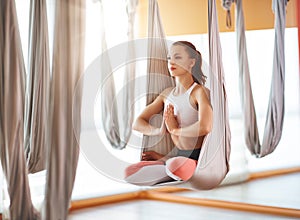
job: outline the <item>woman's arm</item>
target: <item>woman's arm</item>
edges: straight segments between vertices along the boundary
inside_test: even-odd
[[[212,127],[213,115],[211,106],[207,95],[204,87],[199,87],[193,91],[192,94],[195,100],[198,105],[198,121],[195,123],[189,126],[183,128],[179,128],[171,117],[169,121],[168,120],[166,117],[166,122],[168,130],[171,134],[176,136],[191,137],[196,137],[203,136],[207,134],[211,131]],[[172,110],[172,106],[170,110],[171,112]]]
[[[152,103],[147,106],[146,107],[136,120],[133,125],[133,129],[147,135],[151,136],[164,134],[165,130],[165,126],[157,127],[151,125],[151,119],[161,112],[163,110],[164,106],[164,102],[165,98],[170,90],[170,88],[169,88],[165,90],[152,102]]]

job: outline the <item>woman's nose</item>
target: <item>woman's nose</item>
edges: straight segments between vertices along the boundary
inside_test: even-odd
[[[172,59],[169,59],[169,64],[172,64],[170,65],[175,64],[174,59],[170,58]]]

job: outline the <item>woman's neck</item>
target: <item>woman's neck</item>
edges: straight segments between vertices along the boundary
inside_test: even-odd
[[[177,94],[181,94],[185,92],[185,91],[189,89],[194,82],[193,78],[191,75],[187,77],[186,76],[184,77],[176,77],[176,92]]]

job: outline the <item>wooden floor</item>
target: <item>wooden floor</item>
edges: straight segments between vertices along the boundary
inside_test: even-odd
[[[69,219],[74,220],[104,219],[115,220],[125,219],[132,220],[158,220],[167,219],[178,220],[225,219],[235,220],[236,219],[241,219],[245,220],[250,219],[300,219],[298,218],[288,217],[279,215],[275,215],[241,211],[201,206],[202,205],[191,205],[185,204],[151,200],[141,199],[116,203],[78,210],[70,212]],[[200,198],[224,201],[237,202],[267,206],[286,208],[300,211],[300,173],[290,174],[255,180],[240,184],[220,187],[216,189],[208,191],[192,191],[172,193],[172,195],[181,196],[191,199]]]
[[[187,196],[193,198],[202,198],[215,199],[236,202],[242,202],[251,204],[264,205],[287,208],[300,209],[300,173],[291,174],[278,176],[267,178],[254,180],[249,182],[221,187],[210,191],[199,191],[189,192],[175,193],[178,195],[182,195]]]

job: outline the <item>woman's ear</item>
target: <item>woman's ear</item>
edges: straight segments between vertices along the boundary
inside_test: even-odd
[[[191,62],[190,66],[192,69],[195,65],[196,61],[197,60],[193,58],[192,60],[191,58]]]

